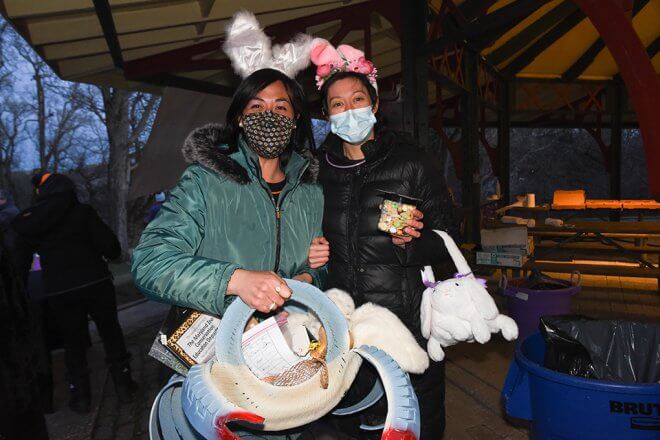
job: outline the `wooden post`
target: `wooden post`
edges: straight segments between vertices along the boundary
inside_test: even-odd
[[[463,55],[463,75],[467,92],[463,95],[461,104],[463,117],[462,134],[463,163],[462,188],[462,198],[465,215],[465,224],[464,233],[466,243],[478,243],[480,239],[480,198],[479,133],[479,122],[478,81],[477,75],[478,69],[478,55],[466,49]]]
[[[610,199],[621,200],[622,155],[622,136],[623,114],[623,104],[622,100],[623,90],[620,84],[615,83],[609,86],[607,92],[607,105],[609,109],[611,118],[610,125],[609,167],[610,177]],[[616,221],[620,220],[620,211],[612,212],[611,220]]]
[[[503,202],[504,206],[510,203],[510,114],[511,108],[509,104],[510,100],[510,86],[508,80],[500,79],[498,85],[498,105],[499,109],[498,114],[498,140],[497,144],[498,162],[498,175]]]
[[[403,122],[404,130],[414,135],[421,149],[428,150],[429,142],[428,79],[426,47],[428,2],[421,0],[400,0],[402,26],[401,57],[404,84],[403,93]]]

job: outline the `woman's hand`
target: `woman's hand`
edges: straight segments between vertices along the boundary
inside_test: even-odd
[[[308,264],[311,269],[315,269],[320,267],[324,265],[328,262],[329,258],[330,250],[329,242],[323,237],[315,237],[312,241],[309,251],[308,258]]]
[[[282,278],[272,272],[260,271],[250,271],[237,269],[233,274],[229,281],[226,294],[239,296],[248,306],[261,312],[268,313],[282,306],[285,299],[288,299],[292,293],[290,289]]]
[[[423,213],[417,209],[412,210],[412,216],[413,218],[407,221],[408,227],[404,228],[404,232],[409,235],[405,237],[392,236],[392,240],[393,244],[400,247],[405,248],[405,245],[413,240],[413,238],[418,238],[422,235],[420,231],[425,227],[421,221],[423,218]]]
[[[310,284],[314,283],[313,282],[313,279],[311,275],[308,273],[302,273],[293,277],[294,280],[296,280]]]

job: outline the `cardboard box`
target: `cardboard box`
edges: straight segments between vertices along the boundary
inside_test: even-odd
[[[534,250],[534,241],[532,236],[527,237],[527,242],[523,245],[486,245],[482,244],[482,249],[484,252],[495,253],[509,253],[527,256],[533,254]]]
[[[515,226],[511,227],[492,229],[481,229],[481,241],[482,249],[486,252],[511,253],[527,255],[533,253],[533,238],[528,235],[527,227],[523,226]]]
[[[476,264],[485,265],[520,268],[527,262],[528,258],[524,255],[514,253],[492,252],[482,252],[480,251],[476,253]]]

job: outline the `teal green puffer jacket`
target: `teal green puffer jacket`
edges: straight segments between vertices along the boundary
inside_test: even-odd
[[[316,183],[318,164],[309,150],[303,149],[292,153],[284,169],[287,182],[275,207],[267,183],[261,178],[258,158],[240,138],[237,151],[231,152],[222,141],[224,134],[221,125],[210,124],[192,132],[184,144],[183,155],[190,164],[153,221],[147,226],[132,256],[132,273],[137,286],[149,298],[214,314],[221,315],[235,296],[225,296],[228,282],[235,270],[273,271],[286,279],[302,273],[310,273],[317,287],[323,288],[326,268],[311,270],[307,265],[308,251],[312,238],[322,235],[323,190]]]

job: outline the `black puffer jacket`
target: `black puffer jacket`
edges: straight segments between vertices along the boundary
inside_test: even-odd
[[[18,234],[17,251],[23,274],[28,270],[32,252],[39,252],[46,294],[59,294],[91,285],[111,277],[105,258],[114,259],[120,256],[121,250],[118,240],[113,232],[100,218],[96,211],[89,205],[80,203],[76,196],[74,183],[64,175],[53,174],[40,186],[35,205],[21,212],[12,222],[12,227]]]
[[[320,153],[321,168],[319,180],[323,187],[325,199],[323,229],[331,250],[327,287],[343,289],[352,295],[357,306],[369,301],[384,306],[394,312],[415,335],[423,347],[425,342],[421,335],[419,312],[423,287],[420,271],[424,265],[452,264],[442,240],[432,229],[448,230],[454,236],[452,209],[445,184],[439,172],[432,167],[429,157],[416,148],[413,140],[406,134],[385,131],[378,134],[375,140],[364,144],[365,164],[350,168],[341,168],[353,164],[344,157],[341,139],[330,133]],[[417,208],[424,214],[422,235],[401,249],[393,244],[390,236],[378,230],[377,226],[382,198],[377,190],[383,190],[422,199]]]

